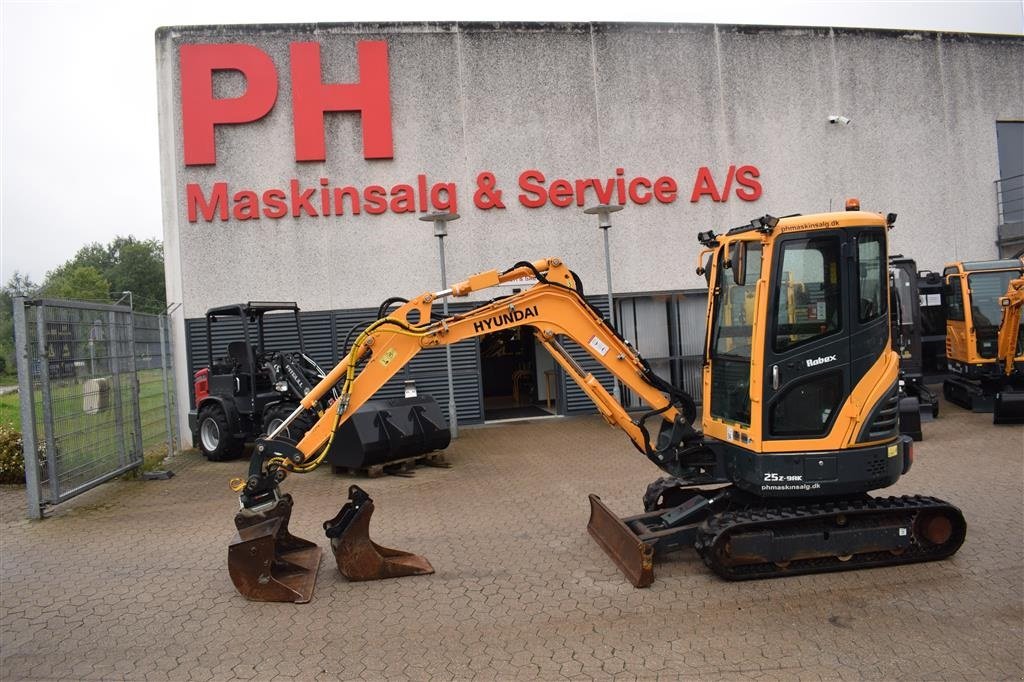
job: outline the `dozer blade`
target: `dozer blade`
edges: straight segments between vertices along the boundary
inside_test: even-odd
[[[360,581],[431,574],[435,571],[428,560],[422,556],[381,546],[373,542],[369,536],[369,524],[374,508],[373,502],[366,492],[354,485],[349,488],[349,500],[334,518],[323,523],[327,536],[330,540],[338,569],[343,576],[352,581]]]
[[[589,494],[591,510],[588,532],[634,586],[640,588],[650,586],[654,580],[653,569],[654,546],[650,543],[642,541],[624,521],[613,513],[596,494]]]
[[[271,510],[256,513],[241,511],[234,517],[238,533],[228,549],[228,566],[231,579],[239,593],[252,601],[307,603],[311,599],[321,558],[321,548],[314,543],[292,535],[287,531],[293,502],[290,495],[284,495]]]

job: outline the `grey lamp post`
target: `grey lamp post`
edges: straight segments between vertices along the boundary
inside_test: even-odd
[[[434,236],[438,237],[441,279],[441,291],[447,291],[444,239],[447,235],[447,222],[459,219],[459,214],[447,212],[436,212],[421,216],[419,220],[433,223],[434,231]],[[451,348],[447,343],[445,349],[446,354],[449,400],[448,406],[451,438],[458,438],[458,426],[456,404],[455,400]],[[442,297],[443,315],[448,318],[448,295]]]
[[[606,205],[602,204],[584,209],[584,213],[598,216],[598,227],[603,232],[608,306],[608,319],[614,329],[615,319],[612,290],[609,236],[608,232],[611,227],[610,214],[623,210],[623,205]],[[613,395],[616,401],[620,401],[620,389],[618,379],[613,374]]]

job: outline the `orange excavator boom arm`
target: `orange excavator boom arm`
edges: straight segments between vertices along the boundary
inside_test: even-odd
[[[1002,308],[1002,315],[999,329],[997,358],[1004,363],[1004,371],[1007,376],[1013,374],[1017,347],[1020,331],[1021,313],[1024,306],[1024,276],[1010,281],[1006,294],[1000,298],[1000,304]]]
[[[262,466],[273,462],[286,471],[304,472],[314,469],[327,454],[335,431],[423,349],[440,347],[507,328],[529,326],[535,329],[536,337],[572,379],[584,390],[607,422],[623,430],[641,452],[652,455],[657,445],[640,420],[635,420],[592,374],[584,370],[559,343],[558,336],[571,338],[650,406],[651,412],[670,424],[680,417],[689,422],[694,418],[693,400],[655,375],[635,349],[626,343],[581,294],[577,278],[559,258],[551,258],[520,264],[503,272],[493,270],[476,274],[444,291],[421,294],[379,320],[372,322],[356,339],[346,356],[306,395],[292,416],[274,433],[268,434],[271,440],[304,410],[311,410],[334,386],[341,384],[340,398],[326,410],[296,445],[290,457],[268,458]],[[491,301],[467,312],[435,320],[431,318],[434,304],[444,296],[463,297],[502,283],[533,278],[537,283],[518,293]],[[250,467],[250,476],[256,474],[257,452]]]

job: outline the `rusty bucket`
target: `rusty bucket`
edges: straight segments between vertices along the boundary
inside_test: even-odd
[[[349,488],[349,500],[334,518],[323,523],[325,532],[330,541],[339,572],[351,581],[359,581],[432,574],[434,570],[428,560],[422,556],[381,546],[373,542],[369,536],[369,524],[374,508],[373,502],[366,492],[354,485]]]
[[[293,505],[291,495],[283,495],[271,509],[262,512],[240,511],[234,519],[238,533],[228,548],[228,566],[231,579],[239,593],[252,601],[307,603],[311,599],[321,558],[321,548],[314,543],[290,534],[287,528]]]

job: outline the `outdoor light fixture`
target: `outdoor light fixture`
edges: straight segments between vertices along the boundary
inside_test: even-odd
[[[851,119],[845,116],[841,115],[830,115],[828,119],[830,124],[838,124],[846,126],[851,124]]]
[[[717,236],[712,229],[704,232],[699,232],[697,237],[700,244],[708,248],[712,248],[718,245]]]
[[[607,285],[608,319],[613,329],[615,328],[615,321],[612,288],[610,253],[608,230],[611,228],[610,213],[623,210],[623,205],[602,204],[584,209],[585,214],[598,216],[599,228],[604,232],[605,264]],[[620,401],[620,391],[618,378],[613,375],[613,395],[616,401]]]
[[[459,214],[450,212],[436,212],[418,217],[421,221],[433,223],[434,235],[438,238],[441,281],[441,291],[447,290],[444,239],[447,235],[447,222],[459,219]],[[454,391],[453,369],[450,343],[446,344],[445,349],[447,365],[447,373],[449,400],[449,418],[450,432],[452,439],[458,438],[458,429],[457,412]],[[444,318],[448,317],[448,298],[446,294],[442,300]]]
[[[765,216],[751,220],[750,224],[753,229],[764,232],[769,232],[778,224],[779,219],[766,213]]]

